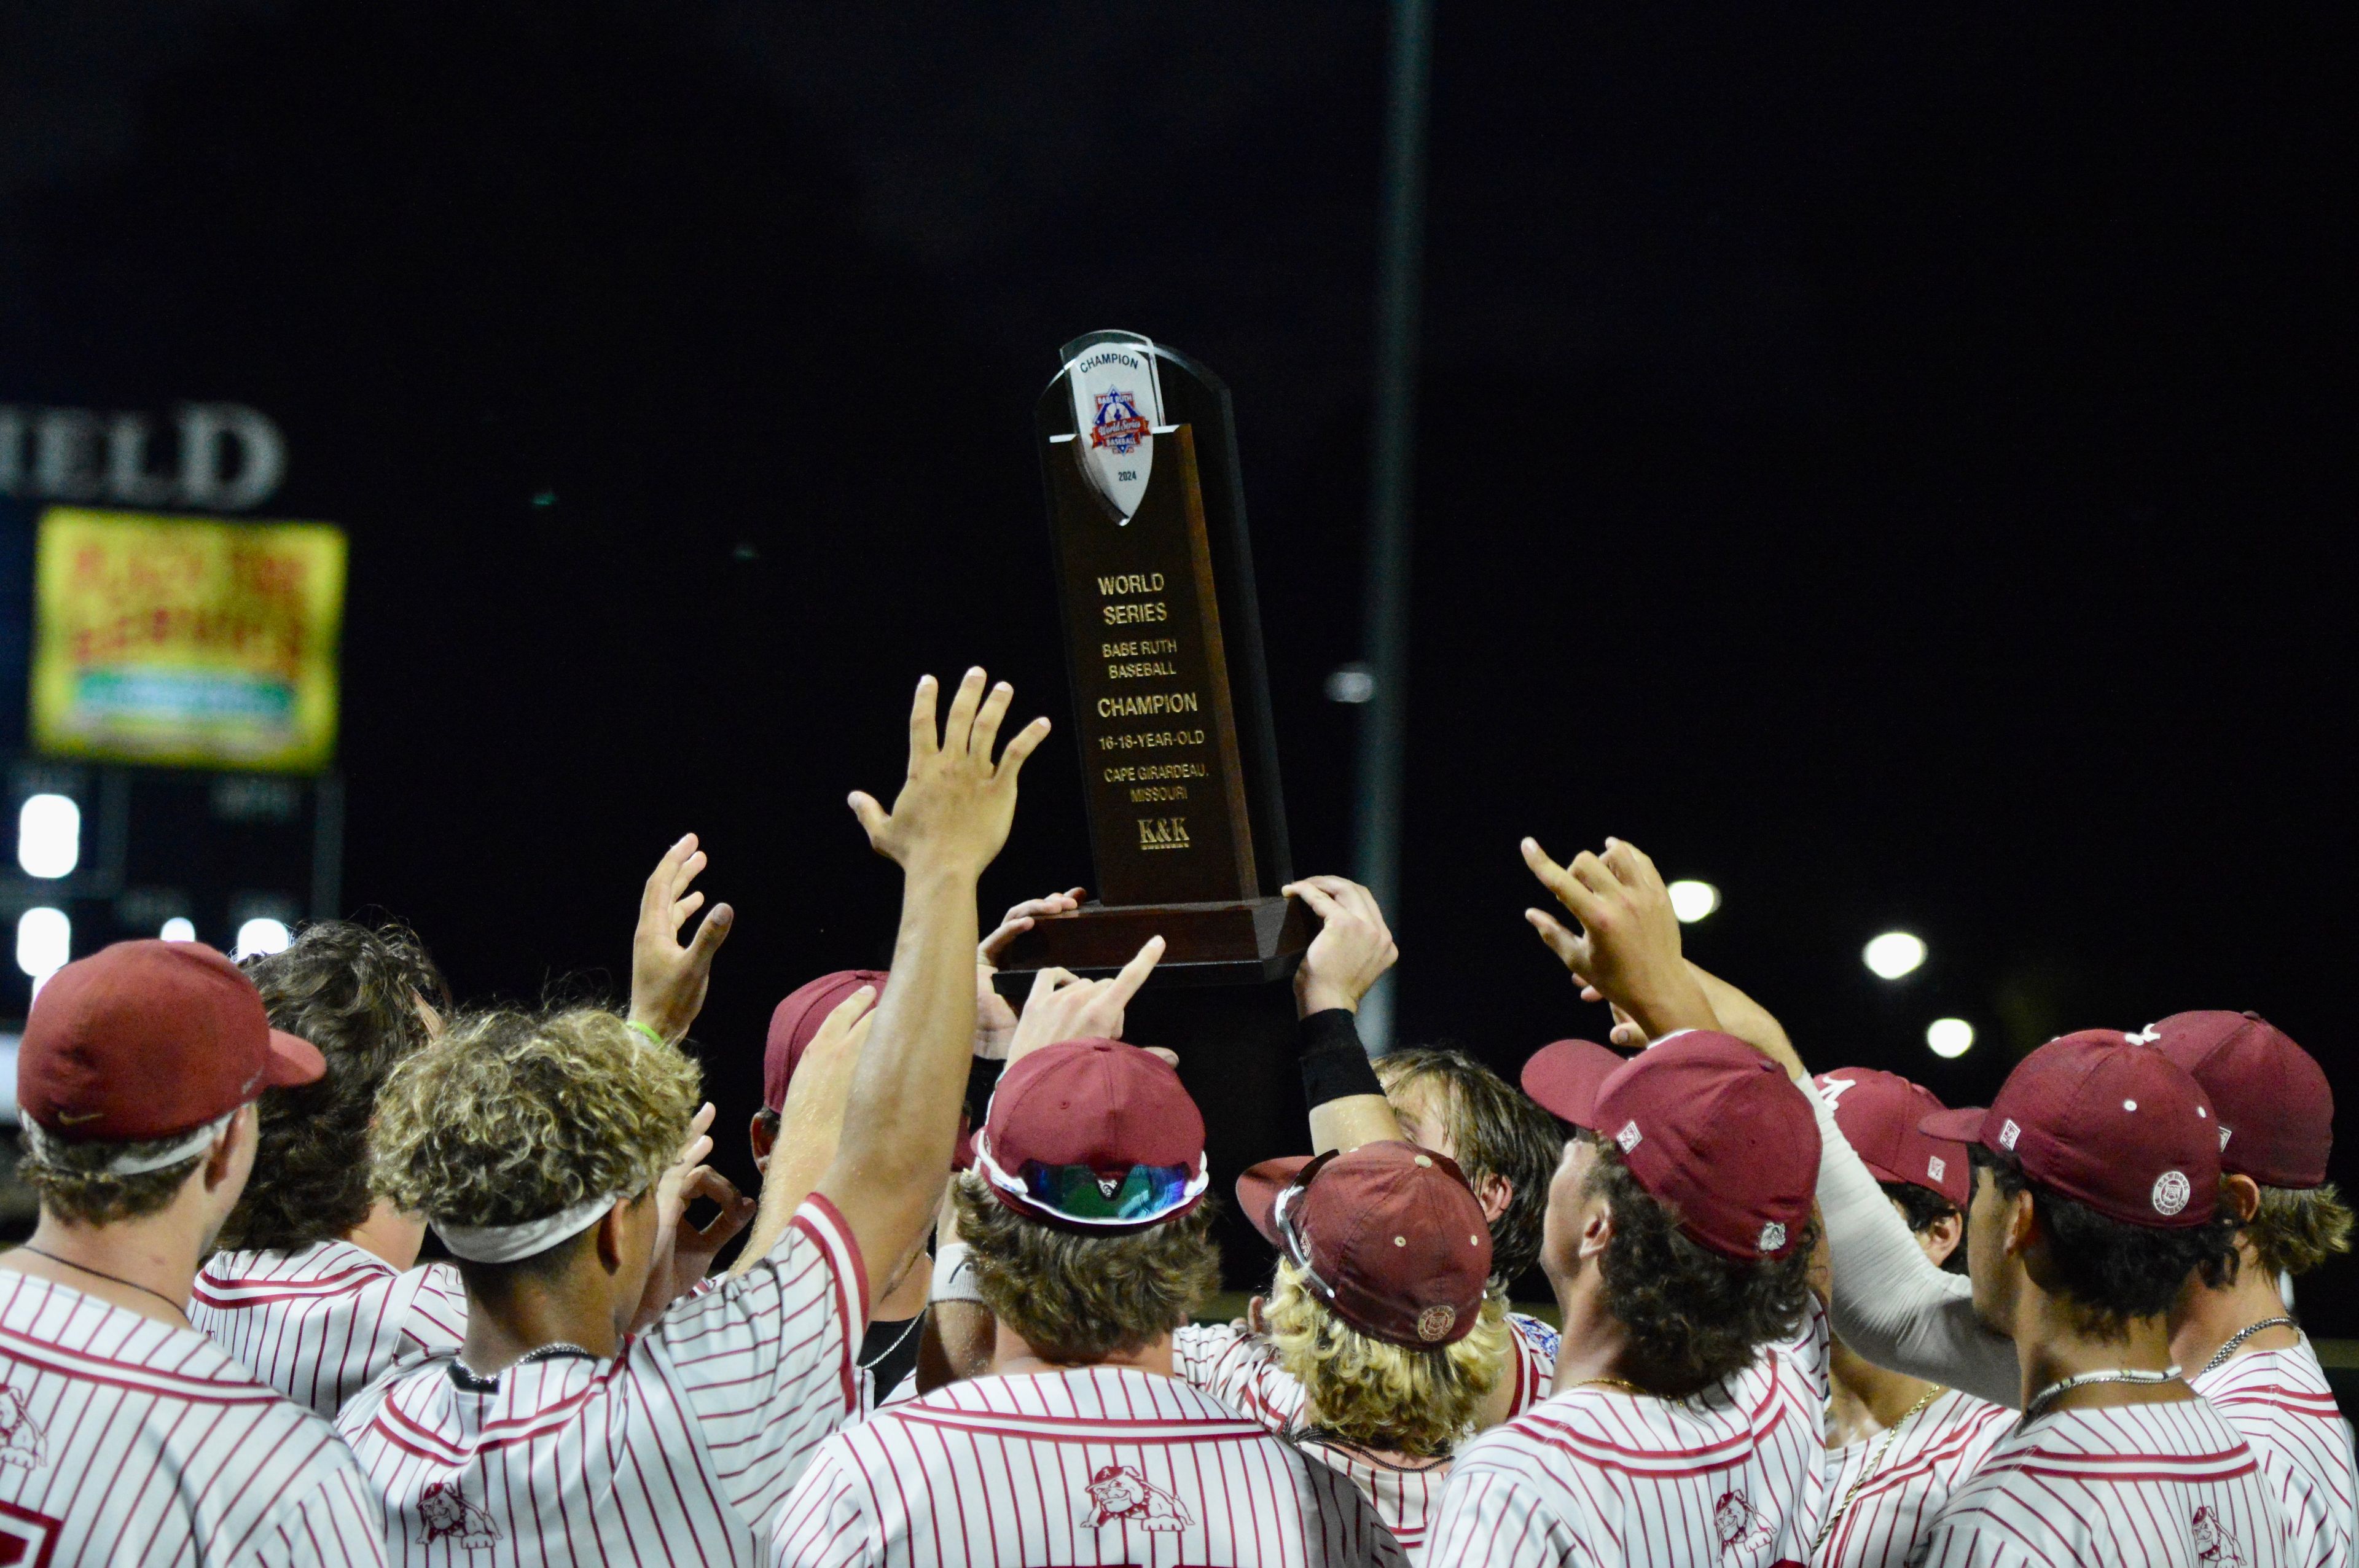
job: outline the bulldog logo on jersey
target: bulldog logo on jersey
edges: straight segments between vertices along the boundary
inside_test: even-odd
[[[425,1545],[440,1541],[452,1541],[464,1549],[487,1548],[496,1544],[499,1533],[496,1521],[483,1509],[467,1501],[453,1483],[430,1482],[420,1494],[419,1504],[421,1527],[417,1544]]]
[[[1721,1495],[1713,1506],[1713,1520],[1720,1543],[1724,1552],[1753,1552],[1768,1543],[1774,1532],[1771,1525],[1750,1504],[1744,1493],[1733,1489]]]
[[[17,1390],[0,1384],[0,1463],[29,1469],[42,1467],[47,1464],[45,1431],[32,1417]]]
[[[1109,1465],[1096,1471],[1086,1491],[1086,1501],[1077,1514],[1076,1524],[1082,1528],[1099,1528],[1116,1523],[1133,1525],[1150,1531],[1179,1532],[1196,1522],[1176,1498],[1148,1483],[1136,1468]]]
[[[2197,1552],[2196,1562],[2205,1568],[2245,1568],[2246,1561],[2239,1543],[2221,1522],[2214,1509],[2205,1505],[2196,1509],[2191,1519],[2190,1532]]]

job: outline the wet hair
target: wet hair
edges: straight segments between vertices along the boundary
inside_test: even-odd
[[[1394,1052],[1374,1064],[1388,1097],[1427,1079],[1438,1085],[1442,1115],[1459,1163],[1470,1184],[1479,1190],[1485,1178],[1497,1177],[1511,1189],[1505,1211],[1491,1225],[1495,1280],[1510,1286],[1538,1262],[1550,1181],[1564,1152],[1565,1134],[1561,1123],[1497,1075],[1459,1049],[1422,1048]]]
[[[2271,1274],[2283,1273],[2299,1276],[2316,1268],[2332,1255],[2350,1252],[2354,1217],[2332,1183],[2311,1189],[2298,1190],[2262,1185],[2256,1213],[2243,1226],[2242,1238],[2253,1246],[2259,1266]]]
[[[287,949],[248,959],[243,967],[260,990],[273,1026],[310,1041],[326,1058],[326,1075],[311,1084],[266,1089],[259,1099],[259,1139],[252,1177],[222,1232],[222,1247],[289,1251],[342,1236],[365,1220],[373,1202],[369,1135],[378,1090],[396,1064],[427,1045],[429,1033],[417,1005],[420,999],[447,1012],[448,986],[415,934],[396,924],[375,929],[349,922],[326,920],[302,927]]]
[[[1188,1321],[1220,1287],[1220,1254],[1211,1234],[1214,1205],[1209,1196],[1186,1215],[1125,1235],[1090,1235],[1055,1227],[1018,1214],[995,1197],[972,1172],[956,1179],[958,1236],[968,1245],[976,1286],[995,1317],[1013,1329],[1044,1359],[1059,1363],[1084,1363],[1136,1351]]]
[[[2006,1199],[2028,1191],[2038,1223],[2047,1238],[2042,1276],[2035,1272],[2035,1283],[2064,1302],[2076,1329],[2106,1340],[2125,1337],[2131,1322],[2165,1314],[2193,1273],[2213,1286],[2234,1280],[2235,1221],[2225,1210],[2202,1226],[2165,1228],[2121,1222],[2029,1179],[2017,1158],[1970,1145],[1975,1168],[1991,1170],[1998,1193]]]
[[[1513,1356],[1505,1295],[1495,1289],[1485,1298],[1474,1327],[1449,1346],[1421,1348],[1401,1346],[1360,1333],[1305,1287],[1300,1270],[1281,1257],[1266,1312],[1269,1342],[1280,1368],[1303,1386],[1308,1400],[1305,1418],[1318,1433],[1362,1447],[1428,1457],[1447,1456],[1472,1431],[1475,1418]]]
[[[1912,1234],[1922,1235],[1945,1217],[1955,1216],[1962,1219],[1962,1212],[1940,1194],[1910,1182],[1878,1182],[1882,1192],[1900,1207],[1905,1222]],[[1966,1246],[1962,1225],[1959,1241],[1940,1266],[1947,1272],[1965,1273]]]
[[[134,1159],[159,1154],[189,1135],[184,1132],[153,1140],[114,1141],[65,1140],[47,1133],[28,1119],[20,1129],[20,1157],[16,1175],[37,1195],[42,1211],[70,1224],[97,1227],[145,1217],[168,1208],[211,1146],[161,1170],[128,1174],[109,1174],[103,1168],[120,1157]]]
[[[611,1193],[636,1196],[649,1188],[675,1159],[698,1103],[700,1071],[674,1044],[658,1044],[610,1011],[579,1008],[549,1013],[499,1009],[456,1021],[440,1039],[397,1065],[378,1098],[374,1189],[404,1209],[435,1221],[478,1227],[524,1224]]]
[[[1612,1209],[1612,1232],[1599,1267],[1608,1309],[1629,1337],[1622,1366],[1633,1380],[1649,1391],[1679,1399],[1692,1395],[1752,1364],[1763,1346],[1795,1334],[1810,1301],[1809,1271],[1817,1227],[1812,1220],[1784,1258],[1741,1260],[1707,1249],[1680,1230],[1675,1209],[1643,1189],[1612,1144],[1586,1133],[1598,1157],[1586,1180],[1585,1195],[1603,1198]]]

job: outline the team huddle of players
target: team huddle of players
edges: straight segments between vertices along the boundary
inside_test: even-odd
[[[1625,1050],[1566,1040],[1538,1052],[1513,1087],[1454,1051],[1364,1054],[1353,1011],[1397,954],[1366,890],[1330,877],[1293,887],[1323,923],[1296,980],[1310,1152],[1237,1176],[1233,1198],[1278,1256],[1243,1321],[1199,1323],[1220,1278],[1203,1118],[1167,1053],[1122,1042],[1124,1011],[1161,945],[1110,980],[1043,974],[1019,1012],[990,983],[1005,941],[1075,895],[1036,900],[981,935],[975,885],[1004,842],[1040,719],[999,744],[1013,693],[972,671],[949,697],[919,685],[906,779],[890,807],[855,793],[853,813],[906,883],[891,969],[826,976],[787,997],[771,1023],[752,1198],[715,1173],[698,1067],[681,1049],[733,915],[691,889],[706,856],[684,838],[646,885],[627,1010],[461,1011],[408,935],[327,922],[243,968],[197,943],[127,942],[67,966],[38,994],[19,1051],[24,1176],[42,1205],[33,1240],[0,1258],[0,1564],[228,1563],[984,1565],[1398,1563],[1444,1568],[2096,1563],[2315,1568],[2354,1563],[2354,1437],[2288,1304],[2288,1281],[2347,1245],[2351,1217],[2325,1180],[2332,1098],[2317,1063],[2255,1015],[2208,1011],[2057,1038],[2019,1063],[1988,1109],[1950,1110],[1912,1083],[1864,1068],[1809,1074],[1778,1022],[1745,994],[1690,963],[1655,866],[1626,842],[1559,864],[1527,839],[1525,860],[1570,919],[1527,912]],[[1505,1287],[1537,1265],[1555,1292],[1558,1327],[1509,1310]],[[417,1264],[429,1227],[452,1261]]]

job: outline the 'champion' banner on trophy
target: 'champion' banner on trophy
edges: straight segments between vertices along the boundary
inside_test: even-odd
[[[1095,342],[1067,364],[1082,470],[1092,485],[1119,514],[1125,524],[1136,514],[1153,470],[1155,430],[1164,424],[1159,380],[1147,340],[1138,339],[1134,344],[1117,340]]]

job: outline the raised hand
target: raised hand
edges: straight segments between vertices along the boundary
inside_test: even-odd
[[[705,1001],[713,957],[734,925],[734,910],[726,903],[714,905],[684,947],[678,938],[682,925],[706,901],[703,892],[690,892],[690,885],[708,862],[694,833],[683,836],[666,853],[646,882],[633,942],[630,1022],[650,1028],[667,1041],[676,1043],[685,1037]]]
[[[1109,979],[1086,980],[1060,968],[1043,969],[1036,977],[1015,1034],[1008,1058],[1010,1065],[1030,1052],[1061,1041],[1090,1038],[1120,1039],[1127,1003],[1147,979],[1166,949],[1163,937],[1151,937],[1116,976]]]
[[[1374,896],[1366,887],[1336,876],[1313,876],[1288,885],[1282,892],[1300,897],[1322,921],[1322,927],[1303,957],[1294,979],[1299,1011],[1302,1016],[1336,1008],[1354,1011],[1368,989],[1397,961],[1398,951]]]
[[[1062,893],[1025,901],[1009,908],[999,925],[982,939],[977,947],[977,1017],[973,1054],[984,1060],[1003,1060],[1007,1056],[1018,1022],[1016,1011],[993,985],[1001,955],[1016,935],[1032,928],[1037,916],[1067,914],[1078,908],[1084,889],[1076,887]]]
[[[1020,766],[1049,731],[1049,720],[1038,717],[1009,741],[995,763],[992,755],[1014,691],[1005,681],[984,692],[985,672],[970,668],[951,697],[946,723],[938,735],[939,697],[934,676],[919,679],[909,716],[908,773],[889,813],[865,792],[853,792],[848,802],[875,849],[911,872],[936,871],[970,879],[978,875],[1003,846],[1012,820]]]
[[[1613,1003],[1650,1039],[1685,1028],[1718,1026],[1712,1009],[1681,955],[1679,925],[1663,882],[1652,861],[1633,845],[1609,838],[1603,854],[1582,851],[1568,867],[1555,863],[1535,840],[1527,838],[1520,845],[1527,864],[1580,925],[1576,933],[1542,909],[1527,909],[1525,917],[1588,990]]]
[[[750,1222],[756,1208],[755,1200],[743,1196],[727,1179],[703,1163],[714,1145],[708,1132],[715,1109],[709,1101],[694,1115],[688,1136],[672,1164],[658,1180],[656,1189],[657,1232],[652,1250],[650,1272],[634,1322],[635,1332],[651,1323],[673,1300],[693,1289],[705,1276],[717,1251]],[[698,1197],[710,1197],[719,1205],[720,1212],[701,1228],[683,1224],[686,1208]]]

